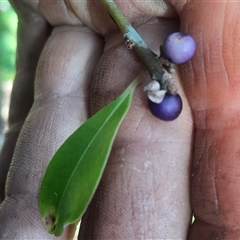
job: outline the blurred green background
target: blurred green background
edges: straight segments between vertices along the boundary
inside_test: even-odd
[[[15,73],[15,64],[16,44],[16,37],[17,21],[17,17],[14,11],[11,7],[8,1],[1,1],[0,4],[0,82],[7,81],[12,81],[14,77]]]
[[[0,150],[4,140],[4,134],[8,127],[7,123],[7,119],[9,108],[10,96],[13,82],[15,74],[15,64],[16,52],[17,18],[16,14],[7,0],[0,0]]]

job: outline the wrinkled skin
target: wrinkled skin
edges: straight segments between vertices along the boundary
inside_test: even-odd
[[[240,211],[240,169],[239,165],[240,155],[240,94],[239,41],[240,35],[239,2],[215,1],[201,2],[196,0],[171,2],[135,0],[121,1],[116,1],[152,49],[157,53],[160,44],[165,36],[174,31],[180,30],[191,34],[196,40],[198,47],[196,55],[192,61],[179,67],[175,80],[184,102],[183,112],[177,120],[167,123],[154,118],[148,111],[146,97],[142,90],[149,78],[139,85],[135,93],[132,107],[121,127],[101,183],[83,220],[79,239],[240,239]],[[19,16],[17,74],[12,96],[9,120],[10,128],[7,134],[0,161],[0,184],[2,204],[0,211],[0,239],[56,239],[46,232],[40,219],[37,200],[40,183],[48,163],[56,150],[71,133],[90,116],[117,97],[140,72],[142,65],[134,52],[126,49],[120,32],[104,10],[99,0],[87,1],[12,1]],[[190,225],[192,210],[197,219],[194,224]],[[70,231],[66,231],[60,239],[67,239]]]

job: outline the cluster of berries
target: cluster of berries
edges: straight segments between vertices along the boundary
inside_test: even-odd
[[[190,35],[183,33],[179,32],[175,32],[168,36],[163,43],[161,47],[161,56],[167,60],[171,63],[176,64],[182,64],[188,62],[194,55],[196,51],[196,44],[194,40]],[[153,115],[162,120],[167,121],[171,121],[177,118],[180,114],[182,110],[182,100],[179,94],[173,94],[166,92],[166,93],[160,103],[151,101],[149,98],[148,105],[150,110]]]

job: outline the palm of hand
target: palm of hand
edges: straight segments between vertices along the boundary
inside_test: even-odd
[[[23,82],[32,87],[36,64],[35,97],[32,108],[23,128],[15,151],[13,163],[9,175],[6,191],[7,198],[2,207],[2,219],[6,219],[0,226],[10,238],[16,237],[22,239],[29,237],[51,238],[44,231],[37,208],[37,196],[40,183],[49,160],[59,146],[72,131],[86,120],[88,116],[96,112],[119,95],[140,71],[142,67],[135,55],[125,48],[120,32],[105,13],[99,1],[61,2],[42,1],[37,5],[30,6],[41,13],[54,28],[50,36],[51,27],[39,15],[34,13],[29,18],[24,17],[20,29],[19,41],[22,45],[20,57],[26,60],[19,63],[19,69],[23,69],[24,75],[18,74],[16,83],[15,98],[12,102],[12,126],[25,118],[28,110],[16,112],[16,108],[24,110],[25,102],[19,104],[18,91],[22,88],[21,99],[32,100],[32,92],[22,87]],[[189,170],[192,146],[192,120],[188,103],[184,97],[184,110],[180,118],[171,123],[164,123],[152,117],[148,111],[142,85],[137,88],[132,108],[121,128],[100,186],[83,223],[82,237],[91,238],[185,238],[190,220],[189,185]],[[209,205],[202,197],[218,200],[219,196],[208,197],[214,193],[215,186],[207,188],[210,194],[205,193],[202,186],[208,186],[216,169],[217,155],[207,156],[209,146],[214,140],[218,145],[209,151],[211,155],[219,146],[219,135],[215,127],[223,127],[218,121],[219,105],[228,99],[228,95],[219,98],[214,84],[208,82],[222,70],[221,64],[217,62],[218,69],[210,72],[211,76],[204,76],[205,72],[198,66],[205,66],[202,58],[197,58],[190,64],[181,68],[184,87],[193,110],[196,127],[193,180],[193,186],[197,191],[192,198],[194,210],[202,216],[201,220],[207,222],[211,219],[215,220],[216,213],[208,215],[209,210],[215,209],[218,204]],[[165,12],[161,6],[148,4],[142,7],[140,2],[133,1],[129,4],[118,2],[130,19],[138,25],[137,29],[153,50],[157,52],[161,41],[171,32],[178,29],[178,19],[165,19],[150,17],[155,15],[173,17],[176,13],[169,7]],[[187,23],[188,19],[194,19],[195,24],[200,27],[210,21],[206,18],[204,23],[190,15],[205,9],[206,17],[208,12],[201,3],[190,3],[185,5],[185,9],[180,5],[175,7],[182,18],[182,28],[187,29],[199,40],[200,36],[193,26]],[[9,230],[19,223],[21,229],[17,234]],[[34,217],[21,221],[27,208],[29,215]],[[16,129],[12,128],[9,135],[16,139]],[[201,47],[197,56],[207,54]],[[205,110],[215,106],[215,110],[212,114]],[[30,14],[31,10],[22,9],[20,13]],[[209,168],[205,169],[204,161],[210,161]],[[203,39],[212,40],[209,32]],[[9,154],[5,154],[5,162],[10,159]],[[44,45],[44,49],[38,62],[38,57]],[[220,117],[225,121],[226,114]],[[16,1],[15,5],[24,5]],[[35,228],[29,228],[31,222]],[[179,84],[181,95],[184,95]],[[219,46],[215,45],[216,53]],[[224,85],[218,87],[224,90]],[[175,80],[179,81],[180,75]],[[207,91],[212,91],[210,96]]]

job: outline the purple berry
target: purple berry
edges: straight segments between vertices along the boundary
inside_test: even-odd
[[[186,62],[190,60],[194,55],[196,51],[196,43],[194,39],[189,35],[184,33],[178,32],[176,32],[171,34],[164,40],[161,50],[163,57],[164,57],[171,62],[175,64],[181,64]]]
[[[148,100],[149,110],[150,108],[151,113],[158,118],[165,121],[171,121],[176,119],[180,114],[182,110],[182,100],[179,94],[174,95],[167,93],[166,94],[162,102],[160,103],[155,103],[150,100]]]

